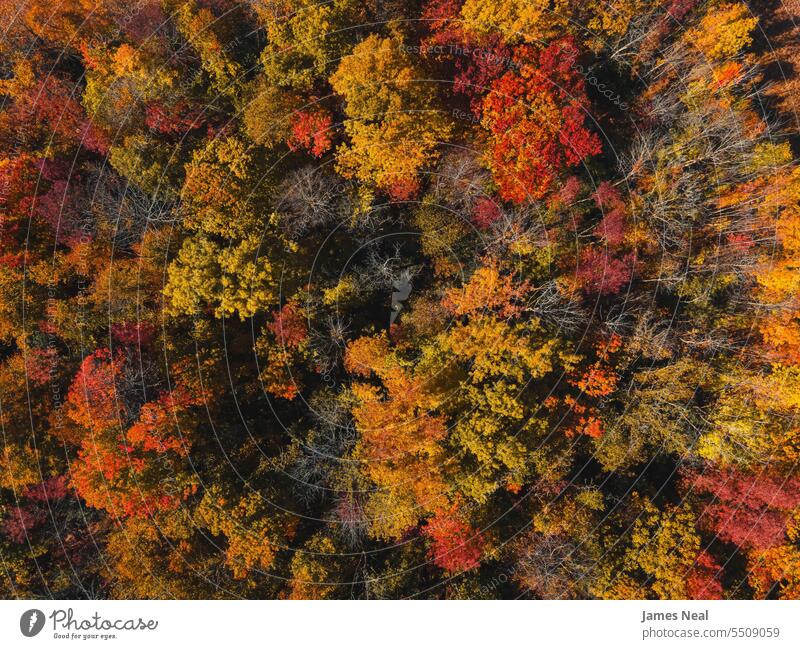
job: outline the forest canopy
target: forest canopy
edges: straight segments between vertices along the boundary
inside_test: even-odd
[[[800,590],[800,180],[796,73],[800,40],[797,5],[715,0],[555,0],[0,0],[0,421],[0,595],[6,598],[798,599]]]

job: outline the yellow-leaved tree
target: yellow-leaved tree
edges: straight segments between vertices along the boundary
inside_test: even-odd
[[[451,127],[437,101],[436,86],[410,58],[399,39],[372,35],[354,48],[352,54],[344,58],[330,80],[335,91],[344,99],[347,118],[344,127],[350,143],[340,147],[337,153],[337,167],[345,177],[354,178],[374,186],[396,199],[402,200],[414,195],[419,187],[419,174],[437,160],[437,146],[448,138]]]

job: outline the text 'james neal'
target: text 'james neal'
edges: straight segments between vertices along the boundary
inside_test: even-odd
[[[709,617],[709,610],[701,611],[690,611],[684,610],[679,613],[675,612],[650,612],[642,610],[642,616],[641,623],[649,621],[676,621],[679,619],[685,621],[708,621]]]

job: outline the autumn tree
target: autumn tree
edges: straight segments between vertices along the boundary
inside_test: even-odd
[[[449,137],[450,127],[439,108],[435,88],[402,48],[402,42],[394,38],[382,38],[372,35],[356,46],[351,54],[344,58],[330,80],[334,91],[344,99],[346,118],[345,130],[350,142],[337,150],[337,167],[344,176],[374,185],[396,199],[405,199],[415,194],[419,187],[419,174],[436,160],[438,146]]]
[[[583,79],[573,67],[579,53],[573,41],[566,38],[538,51],[531,46],[520,46],[513,53],[514,67],[493,82],[482,104],[482,124],[490,134],[489,163],[503,199],[519,202],[544,197],[565,168],[578,165],[588,157],[601,151],[600,139],[586,127],[586,102]]]
[[[368,20],[374,10],[373,2],[364,3],[353,0],[336,0],[330,3],[320,4],[305,0],[257,0],[254,8],[267,34],[267,45],[260,55],[268,83],[308,90],[316,82],[327,77],[332,66],[347,54],[361,32],[360,26]]]

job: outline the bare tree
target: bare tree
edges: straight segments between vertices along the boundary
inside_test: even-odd
[[[315,394],[310,401],[309,408],[314,424],[300,444],[299,454],[288,470],[289,475],[295,480],[294,491],[298,498],[308,503],[330,500],[339,491],[338,474],[341,470],[342,458],[351,449],[357,438],[356,431],[347,409],[332,389],[323,389]]]
[[[523,535],[512,543],[512,551],[515,555],[514,578],[522,587],[528,589],[534,595],[543,599],[569,599],[587,596],[587,584],[589,580],[592,563],[580,546],[567,536],[558,534],[542,534],[531,532]]]
[[[89,175],[89,185],[92,191],[90,204],[91,218],[109,230],[117,246],[126,247],[140,240],[147,227],[154,227],[177,222],[180,218],[178,199],[153,196],[128,180],[121,177],[107,167],[94,169]]]
[[[573,334],[581,331],[588,321],[588,317],[577,296],[565,295],[559,288],[555,280],[551,280],[540,287],[535,291],[527,308],[536,316],[567,334]]]
[[[312,166],[306,166],[289,173],[281,185],[279,191],[280,198],[275,208],[281,216],[284,227],[289,235],[295,238],[314,230],[331,226],[346,222],[352,211],[350,192],[351,187],[339,177],[325,169]]]
[[[444,155],[432,179],[431,194],[437,204],[444,206],[466,218],[470,215],[477,199],[487,195],[487,189],[490,185],[491,175],[481,162],[479,153],[469,149],[454,149]]]

